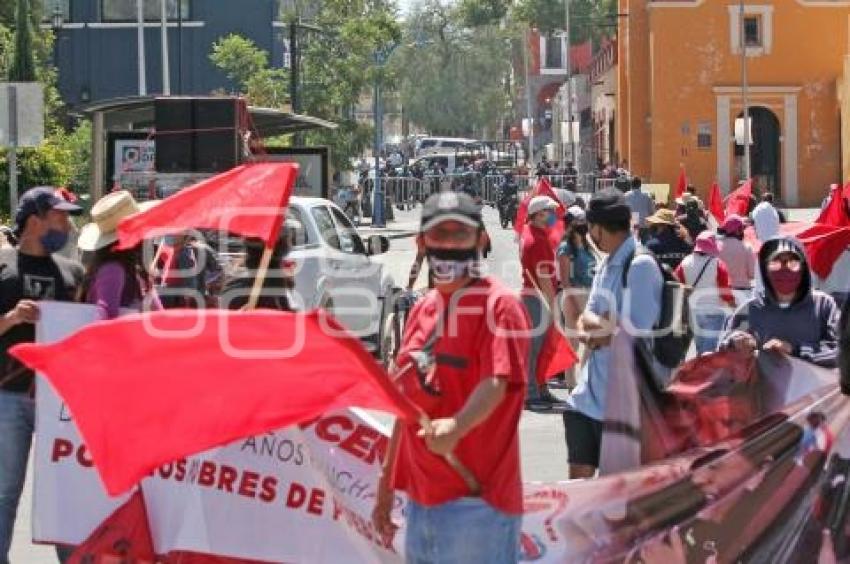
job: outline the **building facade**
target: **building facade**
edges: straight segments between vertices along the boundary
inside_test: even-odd
[[[592,148],[593,161],[597,166],[617,163],[618,159],[616,144],[615,126],[618,72],[617,61],[618,53],[616,40],[606,40],[600,47],[595,55],[588,72],[589,76],[593,133]]]
[[[620,20],[616,144],[622,162],[636,173],[659,183],[674,183],[683,165],[692,183],[705,194],[715,179],[726,192],[745,176],[744,138],[751,138],[751,174],[760,188],[775,191],[780,201],[790,206],[819,204],[831,183],[838,181],[843,172],[839,94],[846,72],[850,0],[743,0],[743,19],[740,2],[728,0],[620,0],[619,11],[630,15]],[[743,116],[745,89],[750,109],[750,135],[746,134]]]
[[[74,107],[101,100],[139,94],[136,11],[136,0],[39,0],[43,3],[45,18],[44,27],[54,28],[56,35],[54,57],[59,73],[59,90],[65,102]],[[250,39],[261,49],[268,53],[271,67],[282,67],[287,59],[288,27],[279,19],[280,3],[276,0],[166,0],[171,94],[202,95],[218,90],[231,91],[234,85],[208,60],[213,43],[225,35],[236,33]],[[160,0],[146,0],[144,4],[146,88],[148,94],[163,93],[160,12]]]

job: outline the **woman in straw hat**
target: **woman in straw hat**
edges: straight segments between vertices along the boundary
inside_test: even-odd
[[[660,209],[646,220],[649,232],[649,238],[645,246],[650,251],[657,257],[660,262],[666,265],[672,270],[679,266],[684,257],[691,253],[692,248],[687,240],[688,236],[687,232],[677,223],[674,210]]]
[[[78,238],[78,246],[81,251],[93,253],[88,265],[79,296],[79,301],[96,305],[99,319],[111,319],[118,316],[120,308],[161,310],[161,305],[150,283],[141,260],[141,244],[132,249],[118,250],[116,244],[118,240],[117,228],[120,221],[152,206],[153,201],[139,205],[128,191],[121,190],[106,195],[94,205],[91,212],[92,222],[84,226]]]

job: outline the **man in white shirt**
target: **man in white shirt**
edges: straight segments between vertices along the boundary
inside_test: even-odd
[[[773,204],[773,194],[769,192],[765,192],[762,196],[762,202],[755,207],[751,214],[757,237],[760,241],[764,242],[780,234],[780,216]]]

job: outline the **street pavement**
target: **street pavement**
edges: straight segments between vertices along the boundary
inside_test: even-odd
[[[567,455],[562,418],[558,413],[544,414],[525,411],[520,422],[523,479],[527,482],[551,482],[567,480]],[[389,252],[378,258],[400,286],[404,285],[416,253],[414,234],[418,226],[420,207],[410,211],[396,211],[396,220],[383,230],[366,225],[359,231],[365,236],[375,233],[380,233],[392,238]],[[498,223],[498,214],[493,208],[484,207],[484,215],[486,227],[491,237],[493,251],[486,261],[489,272],[502,280],[512,289],[520,290],[521,281],[517,242],[513,229],[502,229]],[[11,555],[11,563],[42,564],[52,564],[56,562],[55,553],[52,547],[36,546],[31,543],[32,470],[30,471],[16,526]],[[817,216],[818,210],[806,209],[788,210],[789,221],[811,221]],[[427,283],[423,275],[418,282],[417,288],[425,287]],[[564,397],[565,391],[553,390],[555,394]]]

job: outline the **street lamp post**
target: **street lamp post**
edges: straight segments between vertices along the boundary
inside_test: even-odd
[[[374,126],[375,130],[374,141],[374,156],[375,176],[373,192],[373,203],[372,226],[381,228],[386,227],[385,210],[385,196],[381,179],[380,160],[381,148],[383,144],[383,105],[381,87],[381,70],[398,44],[393,43],[375,52],[376,74],[373,97]]]
[[[744,168],[744,181],[749,180],[752,174],[751,168],[750,128],[749,111],[747,59],[745,29],[745,16],[744,1],[740,0],[739,5],[739,37],[741,57],[741,68],[743,115]]]

